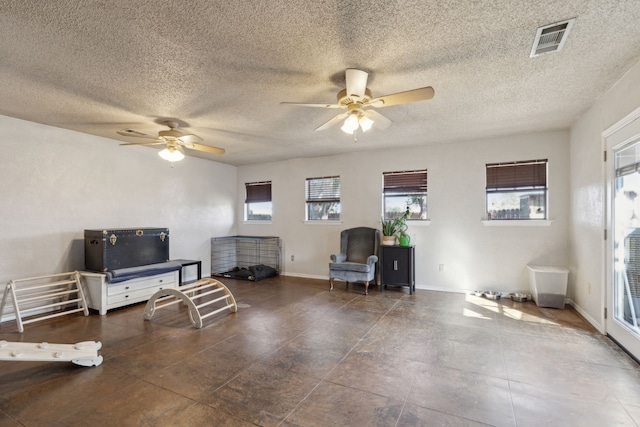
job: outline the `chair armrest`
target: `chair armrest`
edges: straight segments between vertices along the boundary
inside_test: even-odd
[[[345,262],[346,260],[346,254],[341,253],[339,254],[332,254],[330,257],[332,262]]]
[[[376,263],[378,261],[378,257],[375,255],[370,255],[367,260],[367,264],[371,265]]]

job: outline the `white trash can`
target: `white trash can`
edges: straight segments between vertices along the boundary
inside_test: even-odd
[[[533,299],[539,307],[547,307],[563,309],[565,304],[567,286],[569,270],[562,267],[532,265],[528,265],[529,275],[529,281]]]

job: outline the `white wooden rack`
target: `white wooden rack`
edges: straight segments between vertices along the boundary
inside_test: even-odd
[[[144,318],[149,321],[158,309],[167,307],[182,302],[187,305],[189,317],[191,321],[196,328],[202,328],[204,319],[228,309],[232,312],[237,312],[237,305],[235,299],[230,291],[224,284],[217,280],[212,278],[204,278],[192,283],[176,288],[170,288],[162,289],[153,294],[147,303],[144,312]],[[215,309],[203,314],[200,309],[210,306]],[[213,298],[205,298],[218,293],[224,294]],[[196,300],[205,300],[197,304],[195,302]],[[220,302],[222,306],[216,306],[213,305]]]
[[[13,305],[14,313],[19,332],[24,332],[24,325],[35,322],[78,312],[84,312],[85,317],[89,315],[87,304],[81,284],[79,273],[76,271],[22,279],[12,280],[6,286],[0,306],[0,322],[10,294]],[[22,319],[29,316],[27,320]]]
[[[0,361],[69,361],[82,366],[97,366],[101,364],[103,360],[102,356],[98,355],[98,351],[102,345],[100,342],[87,341],[74,344],[56,344],[44,342],[40,343],[14,342],[9,342],[2,340],[0,343]]]

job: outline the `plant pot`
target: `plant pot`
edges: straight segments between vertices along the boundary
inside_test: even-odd
[[[400,247],[401,246],[409,246],[410,244],[410,237],[408,236],[400,236],[398,239]]]
[[[394,236],[382,236],[382,245],[395,245],[396,237]]]

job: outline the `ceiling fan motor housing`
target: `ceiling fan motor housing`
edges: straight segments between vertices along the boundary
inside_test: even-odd
[[[184,135],[183,134],[183,133],[179,131],[174,129],[170,129],[170,130],[163,131],[159,131],[158,133],[160,137],[164,137],[168,139],[176,139]]]
[[[347,94],[347,89],[341,90],[337,95],[337,103],[341,106],[347,108],[350,104],[359,103],[361,107],[363,103],[364,104],[370,101],[372,97],[371,91],[367,87],[362,98],[353,95],[349,96]]]

